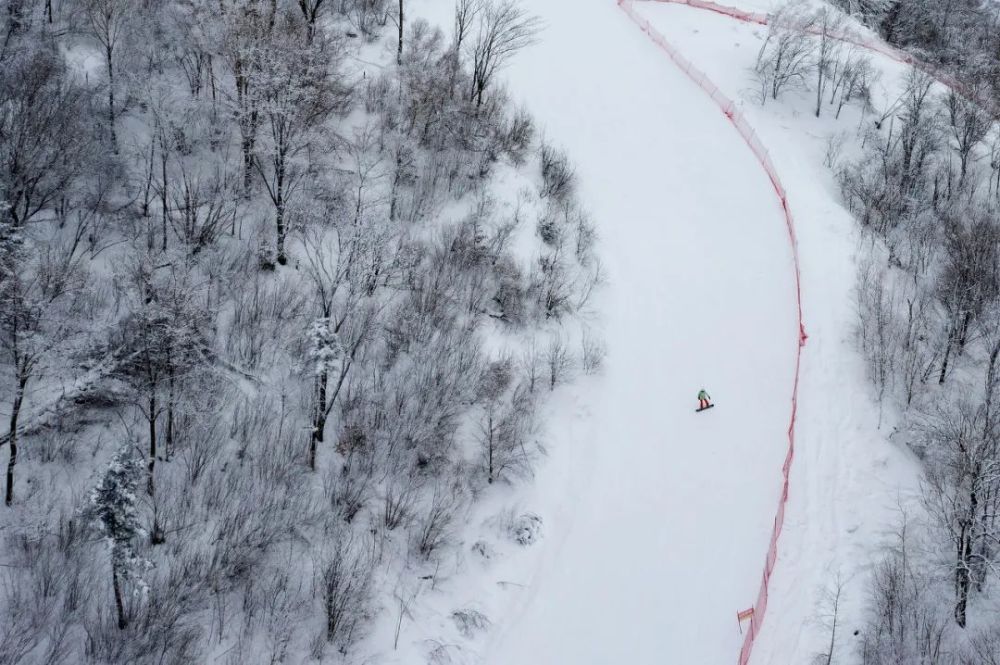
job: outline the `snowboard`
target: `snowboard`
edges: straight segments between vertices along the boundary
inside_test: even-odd
[[[695,410],[696,413],[709,409],[714,408],[715,404],[713,403],[708,406],[703,408],[699,408]]]

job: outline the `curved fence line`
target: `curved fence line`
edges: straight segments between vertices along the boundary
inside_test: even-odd
[[[798,390],[802,350],[807,338],[803,321],[799,260],[794,222],[781,181],[764,145],[732,100],[720,91],[705,74],[695,67],[645,19],[638,15],[632,6],[633,0],[617,0],[618,7],[648,35],[651,40],[668,55],[679,68],[712,99],[736,129],[756,157],[769,178],[781,204],[793,256],[799,342],[796,353],[794,378],[791,399],[791,412],[787,434],[788,448],[782,468],[782,487],[757,598],[750,621],[750,627],[745,635],[738,659],[739,665],[747,665],[757,636],[760,632],[767,609],[769,583],[777,556],[777,544],[783,527],[785,507],[788,499],[789,475],[794,458]],[[683,4],[712,5],[701,0],[687,0]]]

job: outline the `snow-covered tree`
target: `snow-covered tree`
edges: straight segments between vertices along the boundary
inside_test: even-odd
[[[137,491],[141,482],[143,471],[141,459],[132,445],[126,444],[114,454],[101,480],[91,493],[90,502],[86,513],[101,532],[109,550],[113,589],[119,629],[125,629],[128,624],[123,597],[123,582],[132,578],[149,564],[138,554],[135,544],[145,534],[139,518]]]
[[[309,465],[311,469],[316,469],[316,455],[318,446],[323,440],[328,412],[328,383],[331,375],[340,376],[343,352],[339,339],[329,318],[323,317],[312,322],[307,333],[307,368],[313,382],[312,413],[312,423],[309,448]]]

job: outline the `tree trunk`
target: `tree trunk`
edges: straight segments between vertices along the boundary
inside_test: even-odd
[[[17,432],[19,413],[22,406],[25,389],[28,377],[22,375],[18,380],[15,396],[10,417],[10,430],[9,439],[10,453],[6,475],[5,506],[11,506],[13,501],[14,473],[17,459]]]
[[[954,331],[953,329],[949,331],[948,338],[939,376],[939,384],[943,384],[946,378],[950,355],[954,341]]]
[[[115,126],[115,111],[114,88],[113,52],[111,48],[106,49],[107,66],[109,78],[108,86],[109,100],[109,125],[110,139],[113,152],[117,153],[117,140]]]
[[[974,533],[978,511],[979,496],[974,486],[981,474],[982,469],[977,466],[973,471],[973,488],[969,492],[968,518],[962,518],[956,565],[956,595],[955,618],[960,627],[965,628],[966,624],[966,611],[971,582],[971,561],[973,557]]]
[[[972,312],[966,312],[962,320],[962,323],[960,327],[958,341],[958,352],[960,356],[964,351],[967,339],[969,326],[972,320]]]
[[[404,44],[404,0],[399,0],[398,19],[398,37],[397,60],[397,65],[402,65],[402,60]]]
[[[162,251],[166,252],[167,248],[168,218],[168,176],[167,171],[168,153],[166,149],[166,138],[161,133],[160,142],[160,155],[162,183],[161,192],[161,211],[162,233]],[[161,132],[164,131],[161,127]]]
[[[153,523],[149,533],[150,539],[150,544],[154,546],[165,543],[165,535],[162,524],[159,519],[158,508],[155,501],[153,503]]]
[[[149,452],[148,467],[147,490],[151,497],[154,493],[154,476],[156,456],[156,390],[155,384],[150,386],[150,392],[148,400],[149,414],[148,412],[149,435]]]
[[[143,193],[142,212],[143,218],[149,219],[150,207],[151,201],[153,197],[153,172],[155,169],[155,140],[150,140],[150,153],[147,173],[147,177]],[[151,218],[147,224],[147,249],[152,252],[154,245],[154,228]]]
[[[968,527],[964,527],[958,546],[958,560],[956,564],[956,601],[954,613],[956,623],[964,629],[966,625],[966,613],[970,584],[970,572],[968,559],[971,552],[971,540]]]
[[[253,142],[252,138],[248,136],[244,136],[242,140],[242,150],[244,166],[243,169],[243,187],[244,199],[249,200],[250,196],[252,180],[253,154]],[[244,130],[249,132],[249,129]]]
[[[119,630],[124,630],[127,626],[127,620],[125,614],[121,587],[118,573],[112,562],[112,577],[118,624]]]
[[[168,391],[167,416],[165,446],[165,461],[169,462],[173,445],[174,417],[175,385],[175,379],[173,366],[170,366],[168,373]]]
[[[822,99],[824,88],[824,82],[825,68],[828,45],[828,37],[826,33],[826,26],[824,25],[820,48],[822,54],[820,60],[817,64],[818,81],[815,114],[817,118],[821,116]]]
[[[491,405],[487,423],[488,441],[488,483],[491,484],[494,482],[494,464],[495,442],[495,433],[492,410],[493,407]]]
[[[311,470],[316,471],[316,461],[318,445],[323,442],[327,412],[326,408],[328,376],[325,371],[317,377],[316,382],[315,410],[312,429],[310,438],[309,459],[309,466]]]
[[[276,260],[279,265],[285,265],[287,262],[284,245],[286,231],[284,216],[285,210],[284,191],[285,177],[284,156],[281,159],[281,166],[277,169],[275,191],[276,223]]]

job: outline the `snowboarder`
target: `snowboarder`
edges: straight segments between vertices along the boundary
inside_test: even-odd
[[[710,397],[707,392],[702,388],[698,393],[697,398],[699,402],[699,406],[698,410],[700,411],[711,407]]]

